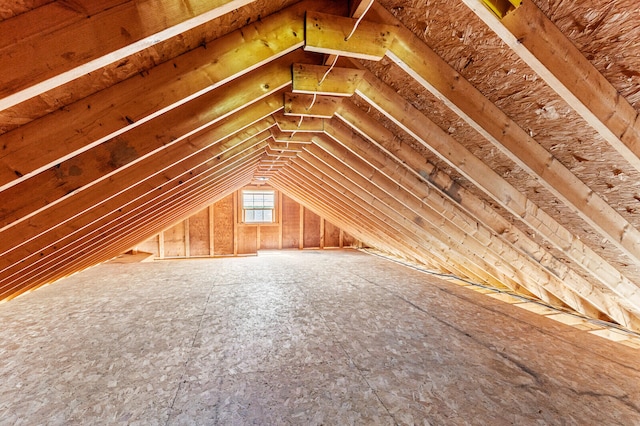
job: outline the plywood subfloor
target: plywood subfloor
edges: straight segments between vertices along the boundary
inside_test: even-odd
[[[0,425],[69,424],[477,424],[505,425],[554,424],[640,424],[640,356],[638,351],[470,290],[374,256],[348,251],[286,251],[265,253],[255,257],[143,263],[108,263],[0,305]]]

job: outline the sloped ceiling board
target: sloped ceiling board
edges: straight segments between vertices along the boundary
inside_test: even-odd
[[[267,175],[274,187],[373,246],[447,272],[534,296],[558,306],[567,306],[588,316],[608,318],[639,331],[640,295],[636,282],[574,235],[573,231],[543,210],[378,77],[361,66],[378,57],[377,48],[427,90],[431,92],[537,180],[635,265],[640,264],[638,230],[444,61],[379,4],[357,3],[355,18],[327,19],[327,14],[347,16],[342,2],[300,2],[174,57],[75,100],[56,111],[32,107],[31,118],[5,120],[0,175],[3,204],[0,208],[0,298],[8,298],[109,258],[208,204],[247,184],[258,174]],[[214,22],[241,2],[222,2],[192,15],[177,15],[164,29],[155,27],[124,40],[119,36],[103,50],[82,46],[90,53],[82,60],[58,61],[59,51],[47,52],[14,82],[5,82],[2,117],[26,110],[60,88],[72,89],[87,71],[153,51],[145,42],[170,43],[173,35],[186,31],[198,32],[197,22]],[[87,31],[92,23],[72,20],[47,34],[34,33],[30,42],[8,43],[3,52],[21,52],[6,68],[15,67],[37,39],[50,44]],[[365,114],[360,102],[336,98],[350,83],[360,100],[386,117],[403,133],[399,137]],[[424,147],[481,191],[469,191],[404,140]],[[0,31],[15,28],[17,22],[35,21],[46,10],[36,9],[0,23]],[[301,75],[294,64],[319,67],[305,79],[317,80],[310,89],[296,90]],[[306,18],[312,20],[314,42],[305,46],[305,12],[316,10]],[[106,13],[98,12],[88,21],[109,22]],[[561,251],[571,262],[559,262],[552,250]],[[338,35],[353,25],[353,38]],[[130,2],[114,2],[116,8],[130,8]],[[331,53],[329,58],[302,50]],[[37,71],[46,63],[52,74]],[[359,58],[352,63],[336,56]]]

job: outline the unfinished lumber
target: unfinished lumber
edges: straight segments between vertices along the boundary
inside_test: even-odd
[[[469,124],[513,161],[525,170],[608,241],[628,256],[630,261],[640,267],[640,232],[601,197],[585,184],[514,121],[505,114],[461,75],[407,29],[399,29],[387,55],[417,81],[441,100]],[[373,10],[388,19],[396,19],[383,8],[374,6]],[[514,13],[518,13],[519,7]]]
[[[306,14],[305,27],[305,44],[304,49],[308,51],[330,55],[346,56],[358,59],[377,61],[383,58],[393,39],[395,26],[387,25],[319,12],[311,11]]]
[[[304,63],[296,63],[292,65],[293,72],[293,93],[325,95],[329,96],[346,97],[353,95],[364,74],[363,70],[353,68],[333,67],[317,65],[312,65]]]
[[[587,272],[632,305],[636,313],[640,307],[640,290],[636,285],[579,240],[574,237],[572,233],[539,208],[483,162],[417,110],[390,88],[372,76],[367,74],[358,88],[358,93],[397,125],[472,182],[529,227],[540,234],[548,241],[562,251]]]
[[[485,202],[472,194],[463,187],[455,183],[448,175],[437,169],[410,146],[402,142],[376,121],[372,119],[363,111],[350,102],[343,102],[336,115],[353,129],[385,152],[399,163],[408,166],[418,178],[423,180],[429,187],[441,193],[444,197],[457,204],[474,218],[482,223],[523,255],[531,258],[534,263],[541,264],[550,273],[600,310],[621,324],[636,330],[640,324],[637,315],[630,312],[633,308],[617,295],[596,281],[589,282],[566,265],[557,260],[553,255],[500,215]]]
[[[275,61],[240,78],[232,84],[228,84],[169,111],[158,118],[147,122],[123,134],[63,162],[54,167],[4,191],[9,201],[0,206],[0,231],[28,218],[42,210],[51,208],[61,201],[78,193],[107,178],[117,170],[130,167],[149,156],[179,142],[190,135],[202,130],[231,114],[271,94],[278,94],[280,99],[273,98],[272,102],[278,102],[282,108],[282,93],[280,89],[290,85],[289,57],[285,57]],[[228,102],[220,101],[229,98]]]
[[[521,6],[501,19],[485,10],[479,0],[463,0],[466,5],[579,114],[626,160],[636,169],[640,171],[640,121],[636,110],[590,62],[575,46],[544,14],[532,0],[523,1]]]

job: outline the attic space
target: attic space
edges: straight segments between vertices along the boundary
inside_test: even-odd
[[[229,369],[217,376],[235,396],[201,410],[225,424],[228,404],[244,404],[241,394],[275,402],[283,421],[298,423],[298,414],[313,424],[331,418],[360,423],[357,413],[386,422],[472,423],[465,399],[483,406],[489,419],[521,407],[511,422],[578,422],[586,412],[604,416],[611,405],[622,424],[639,410],[634,380],[605,386],[605,378],[636,375],[640,314],[640,13],[636,1],[488,0],[6,0],[0,6],[0,311],[6,331],[0,350],[13,361],[3,374],[34,391],[86,379],[126,405],[146,389],[142,379],[124,388],[106,374],[130,356],[117,351],[124,323],[137,341],[170,327],[156,343],[161,370],[176,362],[164,389],[154,413],[164,422],[188,423],[199,415],[185,408],[186,418],[177,417],[184,392],[223,398],[220,390],[184,388],[210,379],[189,376],[199,329],[155,323],[149,315],[208,324],[209,293],[223,290],[224,270],[254,263],[264,271],[244,284],[233,291],[281,292],[273,302],[315,319],[309,333],[323,330],[326,348],[340,349],[330,361],[321,350],[297,363],[299,381],[271,392],[232,381],[277,370],[276,364],[241,370],[213,362],[197,368]],[[87,300],[92,322],[123,315],[108,341],[94,341],[114,358],[74,371],[73,351],[64,354],[69,376],[57,378],[41,360],[51,360],[50,343],[30,347],[28,330],[48,330],[73,319]],[[385,272],[374,280],[365,266],[358,277],[309,279],[302,288],[297,276],[317,277],[312,258],[334,272],[333,261],[347,272],[364,263],[410,267],[389,283]],[[119,411],[67,395],[54,403],[64,422]],[[147,312],[127,309],[130,291],[153,305],[157,278],[168,295],[186,291],[184,304],[170,303]],[[342,324],[319,306],[335,295],[345,296],[344,310],[366,303],[368,316]],[[295,411],[296,399],[278,399],[291,392],[305,401],[333,397],[347,405],[316,418],[308,410]],[[225,353],[267,337],[257,319],[245,336],[230,335],[218,349]],[[370,338],[365,322],[381,320],[383,333],[409,335],[412,346],[402,353],[404,340]],[[454,363],[447,349],[463,340],[489,358],[471,362],[466,352]],[[518,395],[501,403],[487,393],[512,369],[519,372],[504,386]],[[4,387],[24,413],[45,413],[51,399],[28,401]],[[309,365],[348,368],[313,374],[328,387],[306,388]],[[114,282],[97,287],[111,294],[92,299],[94,271],[104,271]],[[451,322],[474,314],[483,337]],[[423,380],[410,396],[393,380]],[[417,412],[392,402],[395,397],[423,403]],[[353,286],[371,286],[357,303],[350,299]],[[144,412],[115,413],[114,421],[126,423]],[[260,305],[246,304],[245,318],[261,317]],[[564,397],[572,392],[585,412],[577,414]],[[271,414],[243,409],[239,422]],[[347,400],[331,393],[329,384],[361,399]],[[360,378],[354,389],[341,382],[350,373]],[[138,330],[129,322],[138,313],[145,326]],[[150,287],[146,289],[136,271],[147,271]],[[549,355],[544,368],[532,347]],[[48,312],[46,300],[60,304],[59,312]],[[447,311],[449,296],[465,292]],[[441,398],[456,387],[462,390],[452,399]],[[125,288],[135,276],[142,288]],[[434,292],[425,301],[412,292]],[[243,352],[256,363],[264,346],[256,354]],[[448,374],[474,373],[454,381]],[[546,405],[537,418],[533,404]],[[569,355],[582,360],[569,367]],[[455,370],[458,361],[472,370]],[[435,341],[428,331],[440,327]],[[412,277],[420,270],[420,286]]]

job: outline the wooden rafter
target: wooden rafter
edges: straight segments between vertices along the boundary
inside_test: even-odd
[[[401,128],[485,192],[497,202],[524,223],[570,257],[577,264],[599,281],[634,306],[636,313],[640,308],[640,289],[630,280],[623,275],[582,242],[574,237],[571,232],[542,210],[483,162],[453,138],[423,115],[394,91],[370,75],[366,75],[357,92]]]
[[[36,44],[31,37],[13,44],[3,53],[3,57],[12,59],[3,62],[0,84],[0,108],[5,109],[109,64],[117,61],[252,2],[256,0],[221,0],[210,2],[191,1],[187,3],[165,0],[159,5],[155,1],[128,2],[76,22],[69,26],[64,26],[46,37],[39,37]],[[42,18],[35,10],[32,17],[21,17],[26,27],[42,27]],[[68,46],[75,46],[76,51],[68,52]],[[0,26],[0,31],[8,31]]]
[[[575,46],[543,13],[531,0],[524,0],[521,6],[500,20],[495,15],[488,13],[478,0],[462,0],[465,4],[541,77],[615,149],[637,170],[640,170],[640,122],[637,111],[589,61]]]

